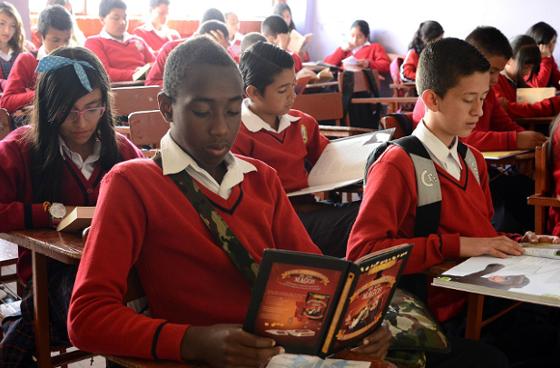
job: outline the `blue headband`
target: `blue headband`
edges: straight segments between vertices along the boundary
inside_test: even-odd
[[[84,61],[75,60],[64,57],[58,56],[50,55],[42,58],[39,62],[37,68],[37,72],[44,72],[56,70],[69,65],[73,65],[75,71],[83,87],[89,92],[93,91],[89,81],[83,66],[94,69],[88,62]]]

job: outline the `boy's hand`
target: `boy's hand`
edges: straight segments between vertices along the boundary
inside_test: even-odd
[[[229,47],[229,43],[225,36],[224,35],[220,30],[213,30],[211,31],[210,32],[210,36],[218,43],[222,46],[227,49]]]
[[[391,343],[392,336],[390,332],[388,327],[384,323],[378,328],[370,335],[365,338],[360,346],[351,351],[361,354],[367,355],[373,358],[382,360],[386,355],[388,350]]]
[[[488,255],[500,258],[505,258],[510,255],[514,255],[516,256],[524,254],[522,247],[515,241],[505,236],[497,236],[499,237],[485,238],[461,237],[460,240],[460,257],[470,257],[475,256]]]
[[[533,131],[522,131],[517,133],[517,148],[522,149],[533,149],[537,146],[541,145],[545,142],[547,138],[541,133]]]
[[[224,324],[205,327],[197,327],[193,326],[188,329],[183,338],[181,345],[181,355],[184,360],[193,360],[207,363],[214,367],[259,367],[265,365],[273,356],[284,352],[283,348],[276,346],[274,339],[259,337],[244,331],[243,331],[240,325],[226,325]]]
[[[352,42],[348,42],[341,47],[343,51],[349,51],[355,48],[355,46]]]
[[[560,244],[560,239],[558,236],[546,235],[538,235],[531,231],[527,231],[521,239],[520,242],[526,242],[534,244],[541,243],[547,243]]]

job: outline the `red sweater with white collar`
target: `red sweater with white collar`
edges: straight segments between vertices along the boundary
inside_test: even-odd
[[[131,81],[133,74],[137,68],[142,66],[155,60],[154,56],[150,48],[144,40],[137,36],[131,36],[124,42],[106,38],[99,35],[86,38],[85,47],[92,51],[98,56],[105,68],[112,82],[123,81]]]
[[[250,286],[225,253],[215,242],[196,210],[170,178],[163,175],[161,168],[151,161],[134,160],[117,165],[104,177],[97,207],[75,282],[68,318],[69,336],[74,345],[83,350],[103,354],[151,358],[152,342],[158,358],[179,361],[181,342],[189,326],[207,326],[220,323],[243,323],[251,296]],[[258,169],[244,175],[243,181],[233,188],[227,200],[200,186],[202,193],[214,204],[215,208],[255,261],[260,262],[264,248],[279,248],[314,253],[321,253],[309,237],[290,204],[274,170],[258,160],[243,158]],[[122,304],[127,288],[127,276],[134,266],[149,303],[151,317],[136,313]],[[165,321],[158,338],[153,337]]]
[[[517,149],[517,132],[525,131],[522,127],[515,123],[498,102],[494,92],[491,88],[484,101],[483,106],[483,113],[470,135],[461,139],[464,142],[482,151],[510,150]],[[425,112],[425,105],[420,97],[416,103],[413,113],[413,126],[415,127],[423,117]]]
[[[279,133],[262,129],[256,132],[251,131],[242,123],[235,143],[232,148],[233,152],[258,159],[275,168],[287,193],[304,188],[308,186],[308,170],[314,165],[329,142],[327,138],[320,134],[318,123],[313,117],[298,110],[289,110],[289,115],[301,118],[291,123],[289,127]]]
[[[556,89],[560,89],[560,71],[557,64],[552,56],[548,57],[542,57],[538,74],[532,75],[530,79],[525,81],[532,87],[555,87]]]
[[[544,117],[557,115],[560,111],[560,96],[556,96],[542,100],[542,101],[530,104],[531,103],[520,103],[516,102],[516,92],[517,88],[514,83],[502,74],[500,74],[497,84],[493,88],[498,99],[505,98],[508,102],[506,109],[507,113],[513,118],[524,117]]]
[[[353,260],[378,250],[404,243],[413,243],[413,248],[405,270],[405,274],[420,273],[445,260],[459,258],[460,236],[477,237],[493,237],[498,235],[490,222],[493,212],[487,169],[482,155],[475,149],[471,148],[477,162],[481,184],[478,183],[470,170],[465,170],[466,163],[461,159],[462,168],[461,177],[458,181],[436,164],[442,195],[440,224],[436,234],[432,234],[427,237],[414,237],[414,231],[417,201],[416,180],[414,168],[411,159],[404,150],[396,146],[390,146],[371,167],[367,175],[367,182],[359,212],[348,241],[347,258]],[[429,290],[429,305],[438,320],[446,320],[456,314],[464,303],[465,294],[434,288]]]
[[[47,228],[50,222],[49,216],[43,207],[43,203],[34,203],[31,168],[30,144],[24,137],[29,132],[30,126],[24,126],[13,131],[0,142],[0,218],[0,232],[33,228]],[[62,185],[60,192],[62,197],[57,201],[70,206],[92,206],[96,203],[99,190],[99,184],[106,171],[97,163],[89,180],[84,177],[76,166],[70,159],[64,159],[61,181]],[[143,156],[141,152],[124,136],[117,134],[119,148],[122,161]],[[25,281],[31,276],[31,262],[30,253],[26,250],[20,248],[20,255],[17,266],[18,275]]]
[[[164,44],[170,41],[179,39],[180,37],[179,33],[176,30],[167,28],[165,35],[161,35],[157,32],[149,24],[147,28],[146,25],[141,25],[135,29],[132,33],[137,36],[143,39],[153,51],[156,55]]]
[[[418,53],[414,49],[410,49],[407,54],[403,63],[400,70],[401,80],[405,81],[414,82],[416,77],[416,71],[418,63],[419,57]]]
[[[374,69],[381,73],[388,73],[390,68],[390,60],[383,46],[377,43],[372,43],[365,46],[358,50],[354,55],[355,58],[359,60],[366,59],[369,63],[369,68]],[[345,51],[339,47],[330,55],[325,58],[324,61],[329,64],[340,66],[343,60],[353,54],[351,50]]]
[[[5,108],[9,113],[13,113],[18,110],[32,103],[34,97],[34,93],[36,80],[36,74],[35,70],[38,64],[38,62],[36,54],[29,52],[24,52],[17,57],[12,68],[10,75],[7,81],[1,98],[0,99],[0,107]]]

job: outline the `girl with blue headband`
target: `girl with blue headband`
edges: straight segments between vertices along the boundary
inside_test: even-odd
[[[38,79],[30,125],[13,130],[0,144],[0,232],[25,229],[54,227],[65,215],[70,206],[95,206],[102,177],[118,162],[143,156],[129,140],[114,131],[111,105],[109,81],[104,69],[97,57],[86,48],[60,48],[42,59],[37,67]],[[34,350],[32,319],[32,296],[28,295],[22,300],[22,317],[2,322],[5,334],[0,351],[0,367],[31,366],[31,354]],[[49,302],[57,305],[49,311],[58,315],[51,315],[53,338],[58,345],[67,342],[66,313],[76,268],[53,261],[49,265]],[[17,270],[22,282],[30,287],[31,259],[28,251],[20,250]]]

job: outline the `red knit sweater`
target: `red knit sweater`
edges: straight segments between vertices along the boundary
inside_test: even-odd
[[[124,42],[120,42],[97,35],[88,37],[85,43],[85,47],[91,50],[98,56],[106,70],[112,82],[132,80],[132,76],[136,69],[155,60],[153,53],[145,41],[137,36],[132,36]]]
[[[163,45],[169,41],[176,40],[180,38],[179,33],[175,30],[167,28],[166,34],[162,36],[151,27],[151,25],[146,26],[142,25],[133,30],[133,34],[143,39],[153,51],[153,52],[157,54]]]
[[[560,82],[560,71],[558,68],[558,66],[553,57],[542,57],[540,65],[539,73],[535,75],[532,75],[530,79],[525,81],[532,87],[547,87],[551,86],[557,88],[555,89],[560,89],[559,80]]]
[[[399,147],[391,146],[370,168],[360,210],[349,238],[347,253],[347,257],[353,260],[377,250],[403,243],[413,243],[413,248],[404,273],[420,273],[447,259],[458,259],[460,249],[460,236],[477,237],[495,237],[497,233],[490,222],[493,212],[486,165],[482,156],[478,151],[472,149],[477,161],[481,184],[479,185],[472,173],[465,169],[466,163],[461,159],[462,169],[460,180],[456,180],[436,165],[441,188],[442,202],[440,225],[436,234],[432,234],[427,237],[414,237],[414,230],[417,201],[416,180],[413,164],[407,153]],[[445,320],[456,314],[464,300],[464,296],[450,293],[445,290],[434,288],[430,293],[430,306],[438,320]]]
[[[417,65],[418,65],[419,56],[414,49],[410,49],[407,54],[403,63],[401,67],[401,79],[404,81],[415,81]]]
[[[523,128],[513,121],[498,102],[495,94],[491,88],[484,101],[483,108],[483,113],[470,135],[462,139],[462,141],[482,151],[510,150],[517,149],[517,132],[524,131]],[[422,100],[418,98],[413,113],[413,125],[416,126],[423,117],[425,112],[425,106]]]
[[[289,115],[300,117],[300,120],[291,123],[291,125],[280,133],[273,132],[261,129],[257,132],[250,132],[242,123],[235,143],[232,148],[233,152],[258,159],[273,167],[278,173],[286,192],[290,192],[304,188],[308,186],[308,169],[314,165],[328,143],[328,139],[320,134],[317,121],[309,115],[297,110],[290,110]]]
[[[150,69],[148,73],[146,78],[145,85],[156,85],[163,86],[163,77],[165,64],[168,57],[171,51],[181,43],[185,41],[185,39],[180,39],[176,40],[173,40],[166,43],[161,48],[154,63]]]
[[[156,344],[156,355],[162,359],[180,360],[180,343],[189,325],[206,326],[219,323],[242,323],[246,314],[251,292],[248,284],[223,250],[216,244],[196,211],[171,179],[162,175],[161,169],[151,161],[134,160],[115,166],[103,180],[97,208],[75,283],[68,319],[69,335],[74,345],[87,351],[104,354],[151,358],[151,349],[156,329],[165,321],[170,322],[162,328]],[[318,248],[313,244],[290,204],[274,170],[257,160],[242,158],[255,166],[258,170],[245,174],[243,182],[233,188],[229,199],[224,199],[201,186],[202,193],[214,203],[216,209],[255,260],[260,262],[264,248],[280,248],[318,253]],[[152,318],[136,313],[121,303],[127,288],[127,277],[132,266],[136,268],[148,301]]]
[[[0,232],[25,229],[26,225],[26,208],[29,212],[27,224],[34,228],[41,228],[48,227],[50,222],[48,214],[44,211],[42,203],[34,203],[31,172],[30,144],[23,138],[30,128],[26,126],[14,130],[0,142],[0,218]],[[99,163],[88,181],[70,159],[65,159],[62,175],[61,202],[66,205],[72,206],[76,205],[89,206],[95,205],[99,190],[99,184],[104,173]],[[122,161],[143,156],[141,152],[129,141],[124,136],[117,134]],[[21,249],[17,268],[18,274],[24,281],[28,280],[31,274],[31,261],[30,254],[27,250]]]
[[[36,54],[28,52],[24,52],[17,57],[12,68],[10,75],[7,81],[1,98],[0,99],[0,107],[5,108],[10,114],[32,103],[34,96],[36,77],[35,69],[36,69],[38,62]]]
[[[551,136],[552,152],[553,174],[554,188],[555,188],[554,192],[557,198],[560,196],[560,131],[559,127],[556,127]],[[550,207],[549,213],[548,224],[548,229],[553,235],[560,236],[560,208]]]
[[[354,56],[357,60],[365,59],[369,61],[369,68],[375,69],[381,73],[388,73],[390,68],[390,60],[383,46],[377,43],[373,43],[363,47],[354,54]],[[323,60],[327,63],[339,66],[342,64],[342,60],[352,55],[351,50],[345,51],[339,47],[330,55]]]
[[[508,102],[506,109],[507,113],[513,118],[522,117],[539,117],[554,116],[560,112],[560,96],[557,96],[546,99],[536,103],[516,103],[516,86],[502,74],[499,76],[498,83],[493,88],[498,99],[505,98]]]

